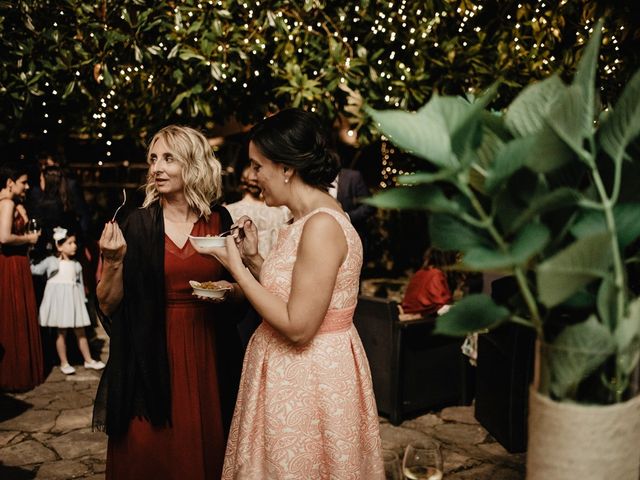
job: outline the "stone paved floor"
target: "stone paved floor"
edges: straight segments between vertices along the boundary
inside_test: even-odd
[[[103,433],[92,432],[90,426],[93,399],[101,373],[78,367],[75,375],[65,376],[55,367],[45,383],[26,393],[13,395],[0,395],[0,480],[39,479],[54,480],[76,478],[96,480],[104,478],[106,447],[106,437]],[[411,441],[426,437],[435,438],[442,443],[445,468],[445,480],[524,480],[524,454],[512,455],[505,451],[474,419],[472,407],[452,407],[404,422],[396,428],[383,418],[380,424],[383,448],[394,450],[401,456],[404,447]]]

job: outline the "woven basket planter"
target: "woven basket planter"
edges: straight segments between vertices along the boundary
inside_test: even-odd
[[[531,388],[529,399],[529,424],[526,480],[638,480],[640,476],[640,395],[626,402],[607,406],[577,404],[554,401]]]

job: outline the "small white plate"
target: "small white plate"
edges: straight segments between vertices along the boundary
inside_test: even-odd
[[[225,294],[232,287],[227,287],[215,289],[202,288],[201,283],[196,281],[190,280],[189,283],[192,288],[194,293],[198,296],[212,298],[222,298]]]
[[[214,236],[201,237],[188,235],[189,239],[194,246],[202,248],[219,247],[224,247],[226,244],[226,237]]]

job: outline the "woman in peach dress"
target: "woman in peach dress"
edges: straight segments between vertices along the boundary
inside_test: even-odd
[[[253,171],[268,206],[288,206],[293,216],[292,222],[280,230],[275,246],[264,261],[257,251],[257,232],[252,220],[245,216],[236,221],[237,229],[224,248],[211,248],[200,252],[215,255],[231,273],[263,320],[251,339],[245,356],[241,384],[225,456],[222,479],[384,479],[376,405],[366,355],[352,321],[357,299],[362,256],[362,245],[358,235],[337,202],[326,191],[339,170],[339,159],[329,148],[318,116],[298,109],[288,109],[263,120],[251,130],[249,150]]]

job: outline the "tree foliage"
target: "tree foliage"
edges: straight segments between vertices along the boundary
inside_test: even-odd
[[[356,2],[223,0],[146,1],[140,0],[18,0],[0,2],[0,103],[2,110],[0,129],[4,143],[19,137],[65,136],[81,134],[104,139],[127,137],[140,139],[167,122],[186,123],[207,129],[233,118],[248,124],[268,112],[287,106],[311,107],[330,120],[342,113],[366,140],[371,134],[371,126],[361,116],[359,105],[362,96],[375,107],[415,110],[434,94],[457,94],[486,88],[498,75],[504,79],[499,105],[507,105],[516,88],[547,75],[550,69],[571,72],[595,16],[607,16],[603,61],[598,73],[606,98],[615,98],[619,87],[629,77],[627,66],[639,58],[636,50],[630,47],[634,35],[629,6],[604,7],[605,2],[588,1],[510,1],[434,0],[426,2],[360,1]]]

